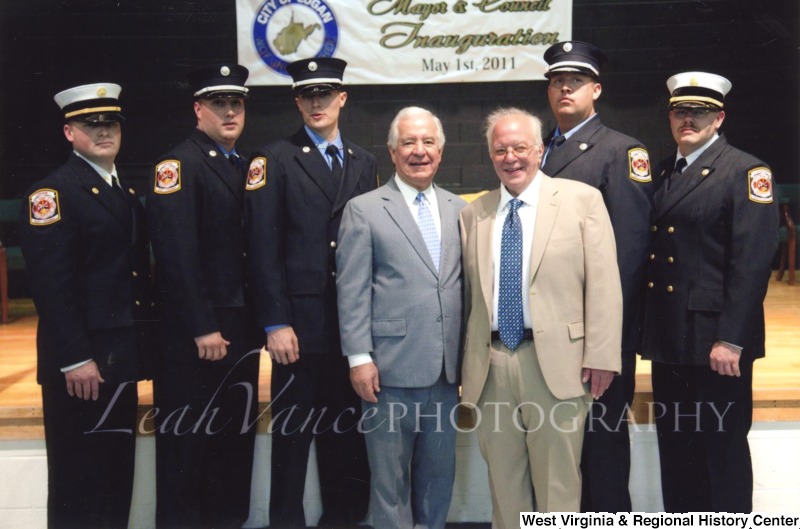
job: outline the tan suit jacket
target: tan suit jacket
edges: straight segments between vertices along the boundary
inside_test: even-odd
[[[557,399],[568,399],[585,395],[587,388],[581,381],[582,367],[620,372],[621,365],[622,296],[612,226],[600,192],[586,184],[565,179],[553,179],[540,172],[535,178],[543,178],[538,207],[531,254],[529,295],[535,350],[548,388]],[[496,189],[471,203],[461,213],[463,260],[465,279],[465,320],[467,324],[462,380],[462,402],[477,404],[488,374],[493,290],[493,264],[492,245],[493,227],[500,198],[500,190]]]

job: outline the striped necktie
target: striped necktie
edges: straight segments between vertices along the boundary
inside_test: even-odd
[[[439,270],[440,255],[441,249],[441,244],[430,208],[428,207],[427,200],[423,192],[419,192],[416,198],[418,205],[417,223],[436,269]]]

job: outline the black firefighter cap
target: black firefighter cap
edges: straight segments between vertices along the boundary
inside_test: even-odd
[[[123,121],[122,109],[118,99],[121,91],[121,86],[113,83],[95,83],[75,87],[62,91],[55,95],[54,99],[64,113],[65,120],[69,121],[74,120],[97,124]]]
[[[341,89],[343,82],[343,75],[347,62],[341,59],[329,57],[319,57],[300,60],[291,63],[286,67],[293,80],[292,88],[296,95],[312,92],[324,92]]]
[[[560,72],[577,72],[587,74],[599,78],[601,69],[605,66],[607,59],[606,55],[598,48],[591,44],[579,41],[567,41],[557,43],[549,47],[544,54],[544,60],[550,65],[545,75],[548,79],[552,74]]]
[[[195,98],[238,97],[247,97],[249,90],[244,85],[249,75],[249,71],[246,67],[233,63],[221,63],[204,66],[192,72],[187,77]]]

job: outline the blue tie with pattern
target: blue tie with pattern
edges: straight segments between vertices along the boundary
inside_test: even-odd
[[[523,203],[518,199],[514,198],[508,203],[509,210],[502,229],[501,245],[498,310],[498,328],[500,339],[509,349],[514,350],[522,340],[524,329],[522,298],[522,227],[518,212]]]
[[[423,192],[419,192],[416,199],[419,205],[417,223],[427,247],[435,267],[439,271],[440,251],[440,242],[432,214],[427,204],[427,200]]]

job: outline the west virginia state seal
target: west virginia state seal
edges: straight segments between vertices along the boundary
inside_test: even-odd
[[[339,28],[333,11],[325,0],[266,0],[259,7],[253,25],[253,42],[262,62],[272,70],[288,77],[286,67],[290,62],[309,57],[332,57],[338,44]]]

